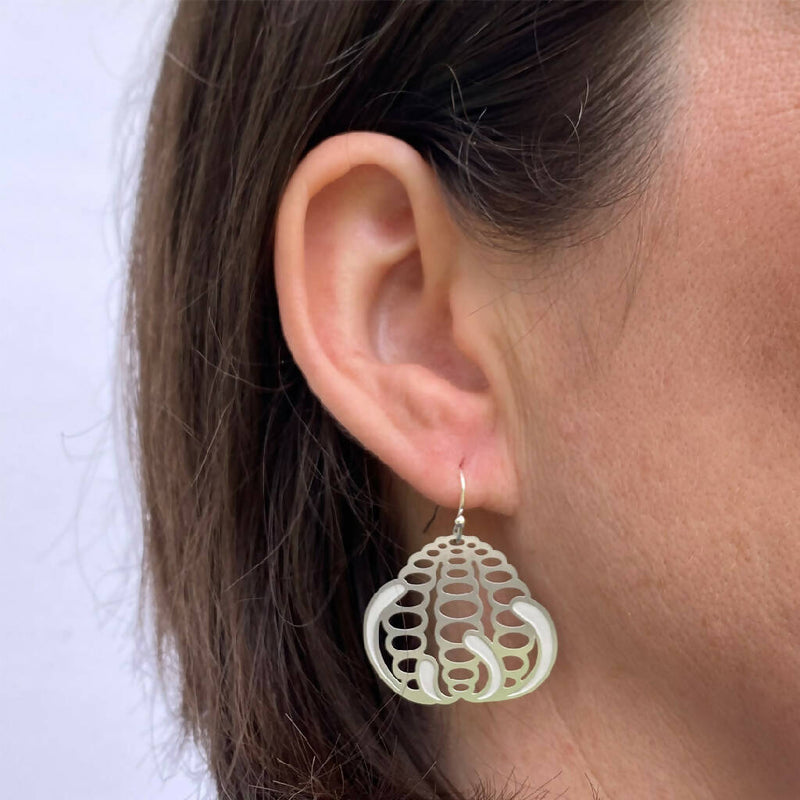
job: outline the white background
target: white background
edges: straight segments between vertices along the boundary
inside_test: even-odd
[[[154,800],[198,797],[207,790],[170,747],[175,730],[151,681],[152,668],[135,635],[139,548],[130,492],[120,488],[118,436],[114,428],[114,363],[124,262],[121,243],[130,213],[131,181],[155,68],[154,60],[172,9],[164,3],[111,0],[36,3],[25,0],[0,0],[0,547],[0,797],[30,800]]]

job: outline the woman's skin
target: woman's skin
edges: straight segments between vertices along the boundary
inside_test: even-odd
[[[800,2],[690,2],[680,48],[674,52],[676,101],[662,164],[640,203],[574,246],[514,257],[474,242],[459,229],[431,169],[408,145],[388,136],[354,131],[322,142],[299,166],[282,200],[277,229],[276,271],[281,317],[288,343],[309,384],[335,416],[397,476],[395,498],[405,524],[409,551],[450,529],[458,499],[460,462],[467,479],[467,529],[503,551],[553,617],[559,636],[559,657],[547,682],[530,696],[495,704],[458,703],[440,710],[453,728],[441,760],[465,789],[473,779],[548,783],[549,796],[591,797],[590,785],[613,800],[800,798]],[[426,535],[421,532],[436,503],[443,507]]]

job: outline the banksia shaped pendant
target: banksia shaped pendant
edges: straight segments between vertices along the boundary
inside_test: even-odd
[[[528,588],[501,552],[492,548],[477,537],[463,534],[465,481],[461,471],[461,503],[451,536],[441,536],[411,556],[396,578],[383,585],[370,600],[365,613],[363,628],[364,646],[370,662],[382,680],[405,699],[422,704],[448,704],[460,699],[470,702],[498,701],[519,697],[537,689],[550,673],[557,654],[557,635],[548,611],[533,599]]]

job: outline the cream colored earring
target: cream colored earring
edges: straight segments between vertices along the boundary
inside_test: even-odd
[[[372,665],[382,680],[403,698],[421,704],[449,704],[459,699],[471,702],[499,701],[519,697],[536,689],[548,677],[557,656],[557,635],[548,610],[532,599],[529,589],[501,552],[492,548],[477,537],[464,534],[465,477],[459,469],[461,488],[459,508],[451,536],[441,536],[411,556],[396,578],[383,585],[370,600],[365,613],[363,627],[364,647]],[[433,634],[435,655],[428,652],[428,640]]]

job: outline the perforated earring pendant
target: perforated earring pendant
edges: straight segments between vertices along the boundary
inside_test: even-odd
[[[421,704],[449,704],[461,699],[472,702],[498,701],[519,697],[536,689],[549,675],[557,654],[557,635],[548,610],[532,599],[529,589],[501,552],[492,548],[477,537],[464,534],[465,478],[459,469],[461,485],[460,505],[451,536],[441,536],[410,557],[396,578],[383,585],[370,600],[365,613],[363,628],[364,646],[370,662],[382,680],[403,698]]]

